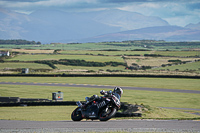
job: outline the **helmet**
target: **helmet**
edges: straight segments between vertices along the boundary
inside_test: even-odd
[[[113,92],[116,93],[117,93],[121,96],[123,94],[123,90],[119,87],[115,87]]]

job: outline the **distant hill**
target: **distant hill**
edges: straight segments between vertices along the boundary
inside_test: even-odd
[[[169,25],[168,22],[158,17],[150,16],[146,16],[136,12],[131,12],[114,9],[112,10],[106,10],[94,12],[82,13],[78,13],[78,14],[87,18],[110,26],[119,27],[121,31],[137,29],[141,28],[157,26],[167,26]]]
[[[157,40],[176,41],[193,41],[200,40],[200,30],[194,30],[186,28],[175,26],[157,26],[153,27],[150,27],[133,30],[124,31],[122,32],[118,32],[110,34],[106,34],[89,38],[82,40],[80,40],[86,42],[90,40],[92,42],[112,41],[116,41],[131,40],[139,40],[146,39],[153,40]]]
[[[33,40],[37,42],[39,41],[42,43],[61,42],[65,43],[70,42],[80,42],[105,41],[114,40],[143,39],[161,39],[176,40],[177,38],[180,40],[200,40],[197,36],[199,35],[199,31],[197,30],[186,28],[170,26],[166,21],[158,17],[148,16],[143,15],[135,12],[131,12],[119,10],[108,10],[92,12],[85,12],[77,13],[67,12],[55,10],[38,10],[28,15],[15,12],[7,10],[0,8],[0,39],[23,39],[32,41]]]
[[[189,24],[184,27],[187,28],[188,28],[196,30],[200,30],[200,22],[196,24]]]

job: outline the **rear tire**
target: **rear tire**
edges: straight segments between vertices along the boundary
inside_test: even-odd
[[[107,113],[105,110],[107,109],[103,109],[99,114],[99,120],[102,121],[106,121],[110,119],[115,116],[116,112],[117,112],[116,109],[117,108],[109,107]]]
[[[81,108],[79,107],[78,107],[72,112],[71,117],[71,119],[74,121],[81,121],[83,119],[81,111],[79,111],[77,110]]]

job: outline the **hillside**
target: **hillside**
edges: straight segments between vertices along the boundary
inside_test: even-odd
[[[140,40],[144,39],[148,40],[157,40],[176,41],[196,41],[200,40],[200,30],[197,30],[186,28],[175,26],[157,26],[153,27],[150,27],[133,30],[124,31],[122,32],[118,32],[110,34],[106,34],[85,39],[86,40],[81,40],[86,42],[89,40],[93,42],[106,41],[114,41],[133,40]]]
[[[28,15],[29,14],[23,14],[3,9],[0,9],[0,39],[22,39],[38,41],[45,43],[59,42],[63,43],[72,42],[92,42],[113,41],[117,41],[139,39],[151,39],[156,40],[163,39],[161,40],[188,41],[199,40],[199,30],[180,27],[174,26],[169,25],[166,21],[158,17],[150,16],[146,16],[142,14],[135,12],[131,12],[119,10],[107,10],[92,12],[67,12],[56,10],[37,10]]]

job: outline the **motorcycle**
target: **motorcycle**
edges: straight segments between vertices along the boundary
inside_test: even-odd
[[[115,116],[116,113],[118,109],[120,109],[121,104],[120,101],[120,96],[116,94],[113,94],[111,90],[109,96],[104,97],[106,96],[99,98],[101,99],[95,100],[88,105],[85,109],[82,108],[86,102],[80,102],[79,100],[76,104],[79,106],[72,112],[71,117],[71,119],[74,121],[81,121],[83,119],[89,119],[93,120],[98,119],[101,121],[106,121],[110,119]],[[88,97],[86,97],[86,101],[88,100]]]

